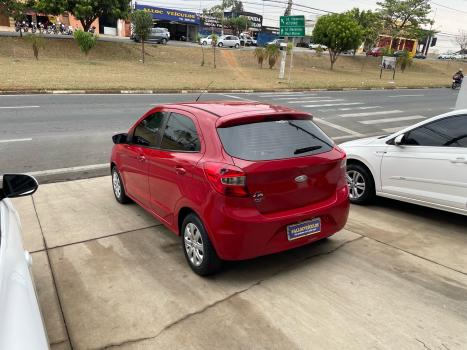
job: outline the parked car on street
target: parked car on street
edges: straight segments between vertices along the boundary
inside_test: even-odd
[[[208,36],[203,38],[200,40],[201,44],[206,46],[207,45],[211,46],[212,44],[212,39],[213,35],[208,35]]]
[[[275,45],[277,46],[282,50],[287,48],[287,43],[282,39],[275,39],[272,41],[267,43],[266,46]]]
[[[423,55],[425,54],[418,52],[420,53],[416,53],[414,57],[414,58],[419,59],[426,59],[426,55]]]
[[[308,45],[309,49],[314,50],[321,48],[324,52],[325,51],[328,49],[326,45],[311,43]]]
[[[344,143],[339,146],[347,153],[347,180],[349,188],[351,202],[358,204],[364,204],[370,202],[376,196],[381,196],[465,215],[467,215],[467,110],[457,110],[431,118],[392,134],[384,136],[367,138]]]
[[[371,50],[366,52],[366,56],[371,56],[378,57],[383,56],[384,52],[384,48],[378,47],[376,47],[372,49]]]
[[[407,50],[397,50],[393,52],[393,57],[401,57],[409,53],[408,52]]]
[[[247,33],[241,33],[239,36],[240,44],[243,46],[253,46],[253,40],[251,36]]]
[[[218,40],[218,44],[216,44],[220,47],[230,47],[239,48],[240,46],[240,40],[237,36],[229,35],[223,35],[225,36],[220,36]]]
[[[455,56],[452,54],[448,53],[446,54],[442,54],[438,56],[438,59],[445,60],[451,60],[455,59]]]
[[[31,349],[43,350],[50,349],[30,269],[32,262],[31,255],[23,249],[21,226],[18,214],[9,198],[19,197],[29,195],[36,191],[38,184],[34,178],[26,175],[10,175],[3,175],[3,182],[0,188],[0,349],[16,350]]]
[[[332,235],[344,227],[349,211],[348,189],[345,178],[345,155],[313,121],[311,115],[285,107],[252,102],[221,102],[163,104],[150,110],[126,133],[113,136],[114,145],[111,158],[112,185],[116,200],[126,204],[131,198],[181,238],[184,254],[189,265],[196,274],[205,275],[215,272],[221,265],[221,260],[241,260],[274,253],[305,245]]]
[[[147,42],[151,42],[163,44],[167,44],[170,38],[170,33],[167,28],[151,28],[149,38],[145,41]],[[134,39],[137,43],[141,41],[141,39],[138,35],[134,35]]]

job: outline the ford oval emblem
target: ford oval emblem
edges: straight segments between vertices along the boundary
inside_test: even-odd
[[[308,178],[308,176],[306,175],[299,175],[301,176],[297,176],[295,179],[295,182],[300,183],[301,183],[305,182]]]

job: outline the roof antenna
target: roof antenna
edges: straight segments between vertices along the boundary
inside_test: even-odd
[[[203,94],[206,93],[208,88],[212,85],[214,81],[211,81],[208,85],[205,90],[201,91],[200,95],[199,95],[195,101],[198,102],[198,101]]]

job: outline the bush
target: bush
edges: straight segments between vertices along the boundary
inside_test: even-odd
[[[279,57],[280,53],[280,47],[277,45],[268,45],[265,50],[266,50],[267,58],[268,58],[269,68],[271,69],[274,67],[278,57]]]
[[[406,68],[411,66],[413,62],[412,57],[412,56],[408,51],[404,50],[404,54],[398,57],[396,63],[400,68],[402,72],[405,72]]]
[[[77,43],[81,51],[87,56],[89,52],[96,44],[96,39],[91,33],[85,32],[81,30],[78,30],[74,31],[73,36]]]
[[[39,53],[40,49],[44,47],[45,43],[44,39],[42,35],[38,35],[28,34],[25,38],[25,40],[31,44],[32,46],[34,56],[37,61],[39,58]]]
[[[263,62],[266,57],[267,59],[267,54],[266,49],[261,47],[256,47],[254,51],[254,56],[256,57],[258,64],[262,69]]]

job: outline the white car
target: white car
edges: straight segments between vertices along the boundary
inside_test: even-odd
[[[225,35],[220,37],[219,37],[217,46],[218,45],[220,47],[230,47],[239,48],[240,46],[240,40],[237,36],[229,35]]]
[[[399,200],[460,214],[467,215],[467,109],[450,112],[434,117],[387,136],[373,137],[346,142],[339,146],[347,153],[347,179],[351,203],[363,204],[372,200],[375,195]]]
[[[201,39],[200,41],[202,45],[206,46],[207,45],[212,45],[212,39],[213,35],[210,35],[206,37]]]
[[[24,196],[34,193],[38,186],[37,181],[32,177],[25,175],[4,175],[2,188],[0,185],[0,349],[16,350],[31,349],[37,350],[50,349],[32,278],[30,268],[32,261],[31,256],[23,248],[19,217],[9,198]]]
[[[315,50],[319,48],[320,48],[324,51],[328,50],[326,45],[310,43],[309,45],[309,49]]]
[[[455,59],[455,56],[452,54],[442,54],[438,56],[438,59],[447,60],[451,60]]]

